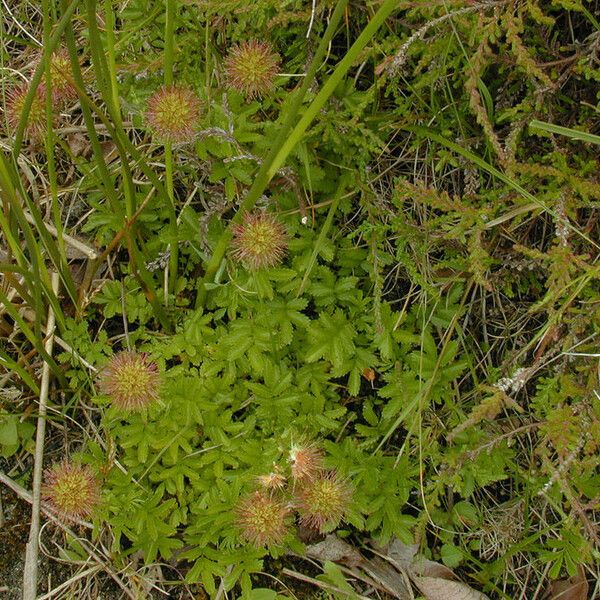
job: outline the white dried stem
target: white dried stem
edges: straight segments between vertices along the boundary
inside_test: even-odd
[[[39,408],[39,413],[37,425],[33,480],[32,485],[32,513],[29,538],[26,548],[26,553],[23,580],[23,600],[35,600],[37,588],[37,569],[39,547],[38,540],[40,521],[41,487],[43,466],[44,445],[47,405],[50,377],[50,369],[48,363],[44,362],[40,389]],[[51,305],[48,310],[47,325],[46,329],[47,337],[44,347],[48,355],[52,354],[55,324],[55,315]],[[58,294],[59,276],[55,271],[52,275],[51,283],[54,294]]]
[[[315,18],[316,12],[316,0],[312,0],[311,15],[311,16],[308,28],[306,35],[306,39],[308,39],[312,30]]]
[[[65,243],[88,258],[94,260],[98,258],[98,254],[96,250],[79,240],[63,232],[62,231],[61,236]],[[58,237],[59,233],[55,226],[49,223],[44,222],[44,225],[50,234],[56,238]],[[25,218],[31,225],[36,225],[36,222],[33,216],[28,213],[29,212],[24,211]]]

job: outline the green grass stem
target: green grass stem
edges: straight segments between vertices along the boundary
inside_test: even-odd
[[[166,189],[169,200],[169,224],[171,236],[169,262],[169,280],[167,284],[168,291],[175,293],[178,271],[178,233],[176,203],[174,192],[173,173],[174,168],[173,161],[172,144],[166,141],[164,145],[165,155],[165,177]],[[174,55],[175,37],[174,33],[176,14],[176,0],[165,0],[166,4],[165,36],[164,45],[164,85],[173,85],[174,77]],[[168,299],[168,295],[165,289],[165,298]]]
[[[528,126],[532,129],[537,129],[556,134],[568,137],[572,139],[600,145],[600,136],[577,130],[556,125],[549,123],[536,120],[532,120]]]
[[[114,114],[119,112],[119,108],[114,106],[114,97],[105,52],[96,21],[96,0],[86,0],[89,24],[90,44],[92,48],[92,62],[102,96],[108,106],[111,117],[107,117],[103,112],[90,101],[85,92],[85,87],[78,60],[72,26],[66,27],[67,46],[70,54],[74,83],[80,98],[81,108],[95,161],[101,181],[101,186],[112,209],[116,214],[122,217],[124,225],[128,224],[135,211],[135,190],[129,165],[130,157],[127,152],[133,147],[119,122],[119,116],[115,119]],[[170,329],[170,323],[158,298],[155,282],[145,267],[144,257],[127,226],[124,237],[130,258],[131,270],[142,286],[157,319],[165,329]],[[97,135],[91,107],[95,107],[94,113],[100,117],[112,136],[121,157],[122,174],[125,203],[124,208],[117,192],[117,186],[107,167],[101,145]],[[123,143],[124,139],[128,141],[127,148]],[[165,192],[161,185],[157,190]]]
[[[43,37],[44,43],[43,56],[46,85],[46,117],[47,133],[45,141],[45,146],[48,168],[48,177],[50,190],[52,211],[55,226],[57,230],[56,243],[62,263],[66,266],[67,260],[60,209],[58,198],[58,189],[54,149],[55,143],[55,137],[53,129],[54,111],[52,96],[52,78],[50,42],[52,30],[52,20],[50,12],[50,0],[43,0],[42,4],[43,18]]]
[[[38,206],[30,198],[22,186],[22,182],[12,163],[4,154],[0,153],[0,194],[5,212],[0,213],[0,228],[5,236],[11,252],[20,267],[29,270],[38,277],[38,284],[32,286],[31,292],[35,302],[33,308],[40,317],[44,314],[44,306],[42,302],[42,290],[46,292],[48,300],[55,310],[57,321],[61,326],[64,322],[63,312],[56,296],[51,290],[50,277],[42,251],[42,247],[46,250],[52,262],[58,270],[71,298],[76,298],[75,287],[68,267],[62,263],[56,243],[46,228]],[[24,201],[35,222],[35,234],[25,215],[22,200]],[[22,233],[28,253],[22,251],[18,237],[18,229]],[[37,321],[36,331],[41,331],[41,320]]]

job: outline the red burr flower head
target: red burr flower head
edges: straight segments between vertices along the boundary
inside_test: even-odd
[[[139,412],[159,398],[160,375],[156,363],[149,361],[147,354],[130,351],[122,351],[113,356],[99,373],[98,382],[100,391],[110,397],[114,405],[127,412]]]
[[[145,115],[146,122],[151,131],[163,142],[179,144],[193,141],[196,136],[196,129],[201,113],[201,102],[198,96],[191,88],[178,85],[169,85],[161,88],[149,98]]]
[[[289,455],[289,459],[292,477],[295,481],[301,481],[312,480],[320,474],[324,468],[323,461],[324,456],[322,450],[315,444],[311,442],[300,442],[302,443],[292,444]]]
[[[285,255],[287,244],[287,236],[283,225],[273,216],[264,212],[245,213],[242,223],[233,228],[232,257],[251,270],[273,267],[280,263]]]
[[[55,51],[51,56],[50,64],[51,72],[52,95],[54,103],[57,108],[61,108],[67,105],[71,102],[77,99],[77,92],[73,82],[73,75],[69,53],[64,47]]]
[[[78,98],[77,91],[74,85],[70,57],[67,48],[58,48],[50,55],[50,63],[52,94],[53,105],[55,109],[60,110],[66,106]],[[44,59],[44,52],[42,48],[37,54],[35,62],[37,67]],[[47,86],[47,82],[44,71],[43,85]]]
[[[345,514],[351,497],[351,489],[343,479],[334,471],[329,471],[321,474],[316,478],[302,483],[302,487],[297,492],[297,507],[302,525],[316,529],[322,533],[330,532],[337,527]]]
[[[241,531],[241,535],[244,540],[257,547],[274,546],[282,544],[288,532],[287,519],[290,513],[289,509],[284,502],[264,491],[256,491],[241,499],[236,511],[237,515],[237,524]]]
[[[41,142],[47,130],[47,126],[45,104],[45,98],[46,92],[44,86],[40,85],[36,90],[31,107],[28,112],[26,124],[24,131],[24,139],[33,143],[37,143]],[[10,90],[7,94],[5,109],[5,118],[10,132],[14,134],[17,128],[24,109],[25,100],[30,88],[29,84],[23,83]]]
[[[225,73],[228,87],[238,91],[248,98],[252,99],[266,95],[274,88],[274,81],[279,69],[280,59],[279,55],[273,51],[272,46],[266,41],[250,40],[232,47],[225,60]]]
[[[267,490],[281,490],[285,487],[286,483],[286,477],[281,473],[277,467],[273,471],[267,474],[258,476],[257,480],[260,486]]]
[[[100,501],[100,485],[89,466],[76,464],[65,460],[47,469],[44,474],[44,483],[42,487],[42,496],[52,509],[68,520],[89,518]]]

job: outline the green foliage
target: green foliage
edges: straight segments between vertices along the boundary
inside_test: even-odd
[[[554,578],[558,577],[563,567],[571,578],[578,572],[578,566],[586,562],[590,557],[590,549],[584,538],[574,531],[564,526],[560,531],[560,538],[556,539],[552,539],[547,542],[547,547],[551,549],[540,553],[540,559],[544,562],[551,563],[550,572],[550,576]]]
[[[362,391],[366,367],[384,373],[394,368],[390,355],[393,339],[382,345],[381,340],[392,331],[376,331],[360,287],[369,286],[369,277],[357,270],[361,277],[350,275],[353,269],[332,263],[313,267],[305,298],[294,297],[307,267],[301,260],[298,269],[276,269],[247,278],[245,273],[213,290],[207,310],[189,310],[174,335],[148,340],[151,356],[163,365],[174,365],[165,371],[161,402],[145,413],[124,419],[110,409],[105,413],[104,428],[120,451],[120,462],[127,470],[127,478],[113,467],[106,485],[111,489],[109,522],[134,545],[153,557],[176,546],[183,527],[183,540],[196,548],[185,554],[197,562],[187,578],[218,576],[232,557],[227,553],[215,559],[215,548],[235,548],[240,540],[231,514],[241,491],[252,485],[253,477],[266,473],[285,449],[289,436],[307,435],[316,439],[335,434],[348,420],[365,439],[360,445],[371,448],[373,434],[364,427],[362,413],[342,406],[341,397],[368,399],[382,410],[375,390]],[[329,446],[330,465],[349,478],[355,491],[353,505],[346,518],[351,525],[378,533],[385,539],[397,536],[409,541],[414,518],[402,512],[410,496],[409,464],[394,467],[394,457],[370,456],[346,438],[346,444]],[[435,381],[435,394],[448,390],[462,366]],[[442,365],[453,361],[454,347],[447,347]],[[295,241],[315,236],[311,230],[303,229]],[[251,286],[268,285],[268,292],[255,294]],[[386,324],[395,322],[395,315],[385,308]],[[437,358],[434,340],[430,333],[428,343]],[[155,517],[155,527],[149,530],[146,520]],[[310,302],[321,311],[315,314]]]
[[[31,442],[35,431],[35,428],[32,423],[25,421],[21,421],[17,415],[8,413],[0,413],[0,456],[7,458],[12,457],[22,446],[31,450],[32,446]]]

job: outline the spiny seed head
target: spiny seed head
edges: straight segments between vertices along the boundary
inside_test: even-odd
[[[328,471],[311,480],[307,480],[297,492],[297,508],[303,525],[313,528],[322,533],[330,532],[337,527],[342,519],[347,509],[351,495],[351,490],[344,480],[334,471]]]
[[[280,58],[269,43],[264,41],[250,40],[234,46],[230,50],[225,60],[225,71],[228,88],[239,91],[246,97],[251,99],[263,96],[270,92],[274,87],[274,81],[279,69]]]
[[[150,361],[146,353],[141,353],[130,351],[122,351],[113,356],[99,374],[98,382],[100,391],[110,397],[115,406],[127,412],[135,412],[140,411],[159,398],[160,375],[156,363]]]
[[[33,97],[33,101],[27,115],[26,125],[24,131],[24,139],[34,143],[39,143],[44,137],[47,127],[45,104],[45,98],[46,92],[44,86],[39,85]],[[11,133],[15,133],[22,115],[24,108],[25,100],[30,88],[28,83],[22,83],[9,91],[7,95],[5,109],[5,116],[6,122]]]
[[[245,213],[242,223],[233,228],[232,257],[251,270],[257,270],[272,267],[280,263],[285,255],[287,244],[287,236],[283,225],[273,216],[264,212]]]
[[[292,477],[296,481],[305,481],[314,479],[323,471],[323,460],[324,456],[322,451],[316,444],[307,442],[292,444],[289,455],[289,459]]]
[[[242,538],[256,547],[260,547],[281,545],[288,532],[287,521],[290,511],[285,503],[265,491],[256,491],[243,498],[237,508],[237,524],[241,531]]]
[[[62,108],[77,98],[77,92],[73,82],[73,76],[70,58],[68,51],[64,48],[60,48],[51,55],[50,63],[52,92],[53,102],[57,108]]]
[[[281,490],[285,487],[286,481],[286,477],[278,470],[280,469],[275,468],[274,471],[267,474],[258,476],[257,480],[260,486],[268,490]]]
[[[68,520],[89,518],[100,501],[100,485],[89,466],[76,464],[64,459],[44,472],[44,484],[42,488],[42,495],[52,509]]]
[[[198,96],[191,88],[178,85],[169,85],[161,88],[149,98],[145,115],[146,123],[153,133],[163,142],[178,143],[185,143],[193,141],[196,135],[196,129],[201,113],[201,102]]]

